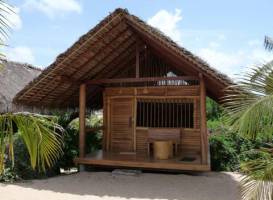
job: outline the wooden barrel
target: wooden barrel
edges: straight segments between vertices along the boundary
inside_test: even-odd
[[[154,141],[153,145],[154,147],[154,158],[157,159],[162,160],[166,159],[170,159],[173,155],[173,145],[172,141]]]

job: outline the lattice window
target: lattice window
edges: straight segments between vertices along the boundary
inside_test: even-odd
[[[156,127],[177,128],[193,128],[194,124],[194,104],[192,99],[137,99],[137,120],[136,125],[140,127]]]

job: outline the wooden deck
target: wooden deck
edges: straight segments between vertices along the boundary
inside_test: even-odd
[[[150,169],[165,170],[170,170],[193,171],[210,171],[210,165],[202,165],[200,160],[200,156],[195,155],[195,161],[180,161],[184,156],[178,156],[172,159],[166,160],[156,160],[144,154],[125,153],[118,153],[98,151],[98,152],[88,155],[83,158],[77,158],[74,160],[76,164],[81,164],[99,166],[121,167],[138,168]]]

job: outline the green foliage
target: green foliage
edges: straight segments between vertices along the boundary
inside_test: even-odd
[[[226,132],[226,128],[228,126],[225,124],[225,120],[223,116],[223,110],[219,104],[211,99],[207,97],[206,103],[207,113],[207,127],[210,132],[217,133],[221,133]]]
[[[214,135],[210,137],[210,144],[211,162],[212,170],[217,171],[233,171],[237,169],[238,169],[238,165],[239,165],[237,156],[236,151],[233,146],[225,135]]]
[[[224,105],[226,109],[226,114],[229,123],[234,131],[235,131],[242,135],[243,137],[255,140],[258,138],[269,141],[273,139],[273,60],[271,62],[257,66],[249,71],[237,84],[228,89],[224,101]],[[273,161],[272,157],[273,151],[272,152],[273,147],[270,147],[271,151],[270,154],[272,158],[264,157],[257,157],[256,159],[245,162],[242,166],[242,168],[247,175],[245,179],[242,180],[243,195],[243,199],[262,199],[273,200]],[[270,50],[272,46],[272,41],[267,38],[266,46]]]
[[[263,137],[269,139],[271,139],[273,135],[273,61],[268,63],[257,67],[250,70],[250,72],[243,77],[237,84],[231,87],[227,90],[227,94],[224,100],[224,105],[226,109],[226,114],[228,121],[228,123],[232,126],[233,130],[237,132],[243,136],[251,139],[255,139],[258,137]]]
[[[34,169],[31,166],[29,155],[28,151],[20,135],[16,134],[14,138],[14,163],[13,163],[8,159],[6,159],[5,167],[4,171],[2,175],[0,175],[0,182],[13,182],[17,180],[24,179],[24,180],[29,179],[33,179],[50,177],[59,174],[59,170],[54,167],[48,169],[47,168],[45,172]]]
[[[248,176],[245,176],[241,182],[243,186],[242,191],[242,198],[245,200],[251,199],[260,200],[265,200],[263,199],[272,200],[273,198],[273,181],[272,183],[273,177],[273,155],[272,146],[269,148],[263,148],[259,150],[264,156],[262,157],[258,157],[255,159],[245,162],[243,162],[241,166],[242,170]]]
[[[55,119],[58,124],[64,127],[64,131],[62,135],[63,140],[62,145],[62,151],[64,152],[55,164],[49,168],[48,167],[43,171],[37,170],[32,168],[30,160],[30,155],[21,135],[18,133],[13,135],[13,144],[14,160],[8,159],[8,155],[6,153],[5,160],[5,167],[3,173],[0,177],[0,181],[11,182],[15,181],[19,179],[29,179],[44,178],[60,174],[60,168],[69,169],[75,166],[73,160],[78,155],[79,151],[78,144],[78,126],[79,121],[78,118],[78,113],[72,112],[68,112],[64,113],[55,113]],[[86,134],[86,153],[90,153],[101,148],[102,133],[98,131],[99,132],[94,133]],[[92,113],[90,118],[85,119],[89,122],[86,124],[90,127],[97,127],[102,126],[102,117],[96,113]],[[15,128],[13,132],[15,132],[19,129]]]
[[[23,141],[27,149],[29,155],[31,167],[40,171],[46,171],[46,168],[52,167],[62,153],[62,136],[63,128],[57,124],[55,118],[51,116],[45,116],[36,114],[26,113],[9,113],[0,115],[0,174],[3,172],[5,164],[5,156],[8,156],[9,160],[12,162],[12,166],[14,166],[14,137],[17,132]]]
[[[2,175],[1,173],[0,176],[0,182],[7,182],[12,183],[20,179],[18,175],[14,171],[12,167],[6,167],[3,171]]]
[[[79,140],[79,123],[78,114],[76,113],[71,112],[67,112],[65,113],[58,113],[58,123],[65,129],[64,140],[63,152],[64,152],[55,166],[58,168],[62,168],[67,169],[74,167],[75,167],[75,165],[73,161],[75,157],[77,157],[79,153],[79,146],[78,148]],[[86,152],[87,154],[97,150],[101,148],[102,133],[98,131],[98,132],[88,134],[87,132],[86,137]],[[102,118],[96,113],[91,113],[91,117],[90,118],[86,118],[86,123],[87,127],[97,127],[102,126]]]
[[[222,115],[222,109],[219,105],[218,103],[217,103],[213,100],[208,97],[206,99],[206,104],[207,120],[210,121],[214,121],[219,119]]]
[[[65,112],[67,113],[55,113],[58,119],[58,124],[60,124],[64,129],[65,130],[63,140],[63,152],[64,152],[58,161],[55,165],[56,168],[61,168],[68,169],[72,167],[74,167],[73,159],[78,155],[78,130],[75,129],[69,125],[72,120],[77,117],[77,113],[69,112]]]
[[[209,137],[210,144],[211,162],[212,170],[217,171],[236,171],[240,170],[240,163],[254,159],[258,157],[262,159],[265,155],[262,153],[255,150],[259,148],[263,145],[262,141],[254,141],[244,138],[239,135],[235,133],[229,132],[227,129],[225,133],[219,134],[214,134]]]

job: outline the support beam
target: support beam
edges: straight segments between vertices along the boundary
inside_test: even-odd
[[[135,69],[136,73],[136,76],[134,77],[139,78],[140,68],[140,50],[139,52],[140,48],[140,43],[138,38],[137,37],[136,44],[136,71]]]
[[[79,129],[80,127],[79,134],[79,156],[80,158],[84,158],[85,154],[85,122],[86,104],[86,84],[82,84],[80,85],[79,102]]]
[[[86,84],[89,85],[101,85],[105,84],[122,83],[135,83],[148,82],[163,81],[180,80],[185,80],[183,81],[192,80],[199,80],[197,76],[179,76],[175,77],[153,77],[135,78],[126,78],[108,79],[98,79],[88,80],[84,83]]]
[[[202,164],[208,164],[208,143],[207,132],[207,128],[206,109],[206,88],[204,78],[202,74],[200,72],[199,76],[200,82],[200,121],[201,139],[201,158]]]

